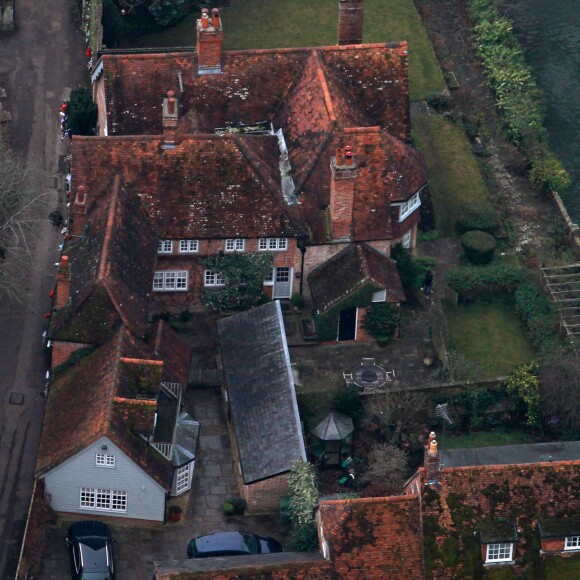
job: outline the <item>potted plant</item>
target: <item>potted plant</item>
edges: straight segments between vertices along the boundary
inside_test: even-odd
[[[398,308],[387,302],[373,303],[367,310],[366,316],[363,322],[363,327],[372,337],[376,339],[379,346],[385,346],[394,333],[399,323],[400,314]]]
[[[170,522],[178,522],[181,520],[182,514],[182,508],[179,506],[174,505],[169,507],[169,511],[168,518]]]
[[[297,311],[303,307],[305,303],[305,301],[302,295],[298,293],[293,293],[290,300],[293,310]]]

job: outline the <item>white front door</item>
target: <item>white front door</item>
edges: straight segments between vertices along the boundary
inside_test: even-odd
[[[274,267],[274,276],[273,299],[281,299],[290,298],[292,293],[292,284],[293,268],[287,267]]]

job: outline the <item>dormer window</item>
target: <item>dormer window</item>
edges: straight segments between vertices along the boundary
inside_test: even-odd
[[[171,240],[160,240],[158,243],[158,254],[169,254],[173,253],[173,241]]]
[[[490,563],[511,562],[513,559],[513,543],[495,543],[493,544],[487,544],[486,560],[485,561],[486,563]]]
[[[399,222],[403,221],[417,209],[421,204],[420,196],[419,192],[414,195],[407,201],[403,203],[399,206]]]
[[[199,241],[192,239],[186,239],[184,240],[180,240],[179,245],[179,254],[190,253],[195,253],[199,252]]]
[[[259,251],[284,251],[288,249],[288,238],[259,238]]]
[[[580,536],[570,536],[565,538],[565,545],[564,549],[567,550],[580,550]]]

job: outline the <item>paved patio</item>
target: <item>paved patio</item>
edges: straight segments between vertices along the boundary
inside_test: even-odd
[[[115,554],[118,580],[138,580],[151,578],[154,560],[185,559],[188,542],[194,537],[218,531],[236,530],[249,531],[263,535],[270,535],[283,542],[284,538],[279,533],[277,517],[264,516],[240,516],[227,518],[222,514],[221,505],[225,499],[238,495],[226,422],[221,402],[220,388],[188,389],[185,402],[185,409],[201,423],[199,444],[193,488],[188,496],[178,499],[184,507],[182,521],[161,526],[142,526],[108,522],[116,541]],[[70,576],[68,556],[64,540],[67,528],[74,519],[62,518],[50,531],[46,554],[39,580],[62,580]]]

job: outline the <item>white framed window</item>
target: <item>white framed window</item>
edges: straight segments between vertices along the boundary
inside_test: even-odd
[[[179,240],[179,253],[195,253],[199,252],[199,240],[188,239],[184,240]]]
[[[171,240],[159,240],[158,245],[158,253],[161,254],[169,254],[173,253],[173,241]]]
[[[421,205],[420,195],[421,194],[417,193],[405,202],[400,205],[399,216],[399,222],[403,221]]]
[[[99,511],[108,511],[127,512],[127,492],[120,490],[111,490],[98,488],[84,487],[80,487],[80,508]]]
[[[99,466],[111,468],[115,467],[115,455],[107,453],[96,453],[96,465]]]
[[[401,241],[402,247],[409,249],[411,248],[412,242],[412,230],[409,230],[403,237]]]
[[[513,543],[496,543],[492,544],[488,544],[487,547],[486,559],[486,563],[491,562],[507,562],[512,561],[513,557]]]
[[[272,268],[272,270],[269,276],[263,281],[263,285],[268,286],[273,286],[274,284],[274,274],[275,268]]]
[[[208,270],[204,271],[204,286],[221,286],[225,285],[225,278],[221,274]]]
[[[176,496],[190,489],[191,485],[192,477],[191,478],[193,465],[194,464],[190,463],[186,465],[181,467],[176,470]]]
[[[580,550],[580,536],[570,536],[565,538],[565,550]]]
[[[288,238],[259,238],[259,251],[284,251],[288,249]]]
[[[225,252],[245,252],[245,239],[226,239],[225,246]]]
[[[186,291],[188,287],[188,271],[157,271],[154,276],[153,287],[153,291]]]

